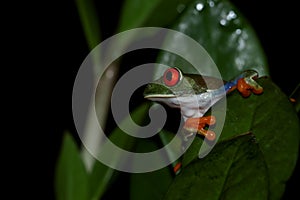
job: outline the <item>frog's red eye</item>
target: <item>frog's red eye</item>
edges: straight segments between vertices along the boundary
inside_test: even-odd
[[[176,68],[170,68],[166,70],[163,77],[163,80],[166,85],[172,87],[170,86],[174,86],[181,80],[182,76],[180,71]]]

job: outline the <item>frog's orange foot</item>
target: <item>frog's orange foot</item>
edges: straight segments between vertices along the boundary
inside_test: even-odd
[[[248,75],[244,77],[239,79],[237,83],[237,88],[239,92],[240,92],[243,97],[247,97],[250,96],[251,92],[255,94],[260,94],[263,92],[263,88],[254,80],[258,78],[257,72],[253,71],[250,71]]]
[[[214,116],[205,116],[207,117],[193,118],[189,118],[185,121],[184,128],[186,130],[189,132],[193,133],[197,133],[204,136],[209,140],[211,141],[215,140],[216,136],[216,135],[213,131],[209,130],[206,130],[205,128],[210,125],[214,125],[216,122],[216,120]]]

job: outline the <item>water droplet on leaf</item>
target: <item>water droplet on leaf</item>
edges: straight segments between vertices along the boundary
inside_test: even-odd
[[[196,10],[198,11],[202,11],[204,7],[205,6],[201,3],[197,3],[196,6]]]
[[[242,30],[240,29],[236,29],[235,33],[238,35],[240,35],[242,32]]]
[[[226,17],[227,20],[229,21],[237,18],[237,16],[235,12],[231,10],[231,12],[230,10]]]
[[[214,7],[215,6],[215,2],[212,0],[208,0],[207,2],[210,7]]]
[[[222,26],[226,26],[227,24],[227,20],[223,19],[222,20],[221,18],[220,23]]]
[[[229,26],[229,24],[236,25],[237,25],[241,22],[238,19],[238,17],[236,13],[232,10],[228,11],[230,12],[223,12],[221,13],[221,17],[220,24],[223,26]]]

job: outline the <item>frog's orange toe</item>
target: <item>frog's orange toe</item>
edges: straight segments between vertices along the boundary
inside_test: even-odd
[[[176,175],[180,173],[182,164],[180,163],[182,162],[178,162],[174,167],[173,170]]]
[[[251,92],[255,94],[259,94],[263,93],[263,88],[251,77],[246,77],[238,80],[237,84],[237,88],[239,92],[240,92],[243,97],[247,97],[251,95]]]
[[[251,89],[250,85],[247,84],[244,78],[242,78],[238,80],[237,84],[237,88],[239,92],[240,92],[243,97],[246,97],[250,96],[251,93],[250,89]]]

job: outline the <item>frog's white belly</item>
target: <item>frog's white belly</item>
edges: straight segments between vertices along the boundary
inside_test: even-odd
[[[187,96],[172,97],[164,98],[156,98],[155,101],[163,102],[164,103],[171,107],[178,108],[180,108],[184,119],[185,120],[188,118],[195,118],[202,117],[209,109],[212,106],[221,99],[226,96],[226,92],[223,88],[221,89],[207,92],[199,94],[195,94]]]

